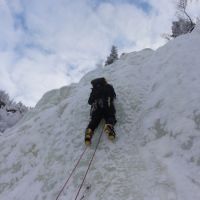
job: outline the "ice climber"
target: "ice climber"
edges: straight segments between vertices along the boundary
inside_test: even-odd
[[[89,123],[85,132],[85,142],[86,146],[91,144],[91,140],[95,130],[102,119],[106,120],[105,121],[104,133],[108,134],[108,137],[110,140],[114,140],[116,135],[114,130],[114,126],[116,122],[116,118],[115,115],[116,111],[113,102],[116,97],[116,94],[112,85],[108,84],[105,78],[101,77],[103,78],[98,78],[91,81],[92,87],[93,85],[92,90],[89,97],[88,104],[91,105],[91,109],[90,113],[91,119]]]

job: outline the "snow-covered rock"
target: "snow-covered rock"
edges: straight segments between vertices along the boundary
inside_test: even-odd
[[[117,99],[115,103],[117,111],[117,118],[116,131],[119,138],[112,144],[104,134],[83,189],[91,184],[91,189],[87,195],[88,200],[183,200],[200,200],[200,194],[200,89],[200,55],[200,38],[198,24],[191,34],[181,36],[155,51],[148,49],[123,55],[117,62],[104,68],[99,68],[89,73],[77,84],[48,92],[38,103],[35,109],[29,112],[21,122],[0,138],[0,200],[55,200],[66,179],[84,148],[84,131],[89,119],[89,106],[87,102],[91,87],[90,81],[95,78],[104,76],[115,88],[117,95]],[[77,170],[68,185],[60,196],[59,200],[74,199],[92,154],[100,132],[102,128],[102,123],[97,130],[93,140],[93,145],[87,151]]]

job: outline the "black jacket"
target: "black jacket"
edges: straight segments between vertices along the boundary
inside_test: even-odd
[[[116,94],[114,90],[113,86],[107,83],[108,84],[102,85],[97,86],[99,87],[93,87],[88,101],[88,104],[92,106],[91,109],[91,115],[98,112],[107,112],[111,114],[115,114],[115,108],[113,102],[113,101],[116,97]]]

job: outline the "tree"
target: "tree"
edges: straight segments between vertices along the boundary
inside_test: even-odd
[[[183,34],[184,34],[188,33],[192,31],[195,25],[196,24],[191,24],[191,22],[187,20],[181,18],[177,21],[173,21],[172,24],[172,37],[174,37],[174,38]]]
[[[118,59],[118,56],[117,47],[113,45],[111,49],[111,53],[110,54],[107,58],[106,63],[105,61],[105,66],[112,64],[112,63]]]
[[[175,38],[176,37],[180,35],[185,34],[190,32],[194,29],[195,25],[195,23],[194,23],[189,15],[186,10],[187,5],[188,1],[186,0],[179,0],[177,4],[177,10],[178,20],[172,22],[172,34],[171,36]]]
[[[193,22],[191,18],[186,11],[187,3],[189,1],[185,0],[179,0],[178,5],[177,3],[177,7],[180,13],[181,13],[187,17],[191,24],[193,24]]]
[[[8,128],[16,124],[24,115],[28,110],[28,108],[24,105],[21,102],[17,103],[9,99],[11,98],[9,96],[5,91],[1,90],[0,91],[0,132],[3,132]]]
[[[2,107],[6,105],[11,103],[10,100],[9,96],[5,91],[1,90],[0,91],[0,107]]]

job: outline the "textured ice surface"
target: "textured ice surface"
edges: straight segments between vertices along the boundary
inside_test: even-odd
[[[200,194],[200,77],[200,34],[198,26],[193,33],[181,36],[155,51],[148,49],[123,55],[117,62],[104,68],[99,68],[87,74],[79,83],[46,93],[38,103],[35,109],[28,113],[20,123],[0,138],[0,200],[54,200],[84,148],[84,131],[89,119],[89,106],[87,102],[90,91],[90,82],[93,78],[104,76],[115,88],[117,95],[116,105],[118,122],[116,126],[117,140],[112,144],[104,134],[82,191],[90,184],[92,189],[86,195],[86,200],[195,200],[200,200]],[[102,123],[97,130],[93,140],[93,146],[89,148],[69,184],[60,196],[60,200],[74,199],[92,154],[100,132],[102,128]]]

